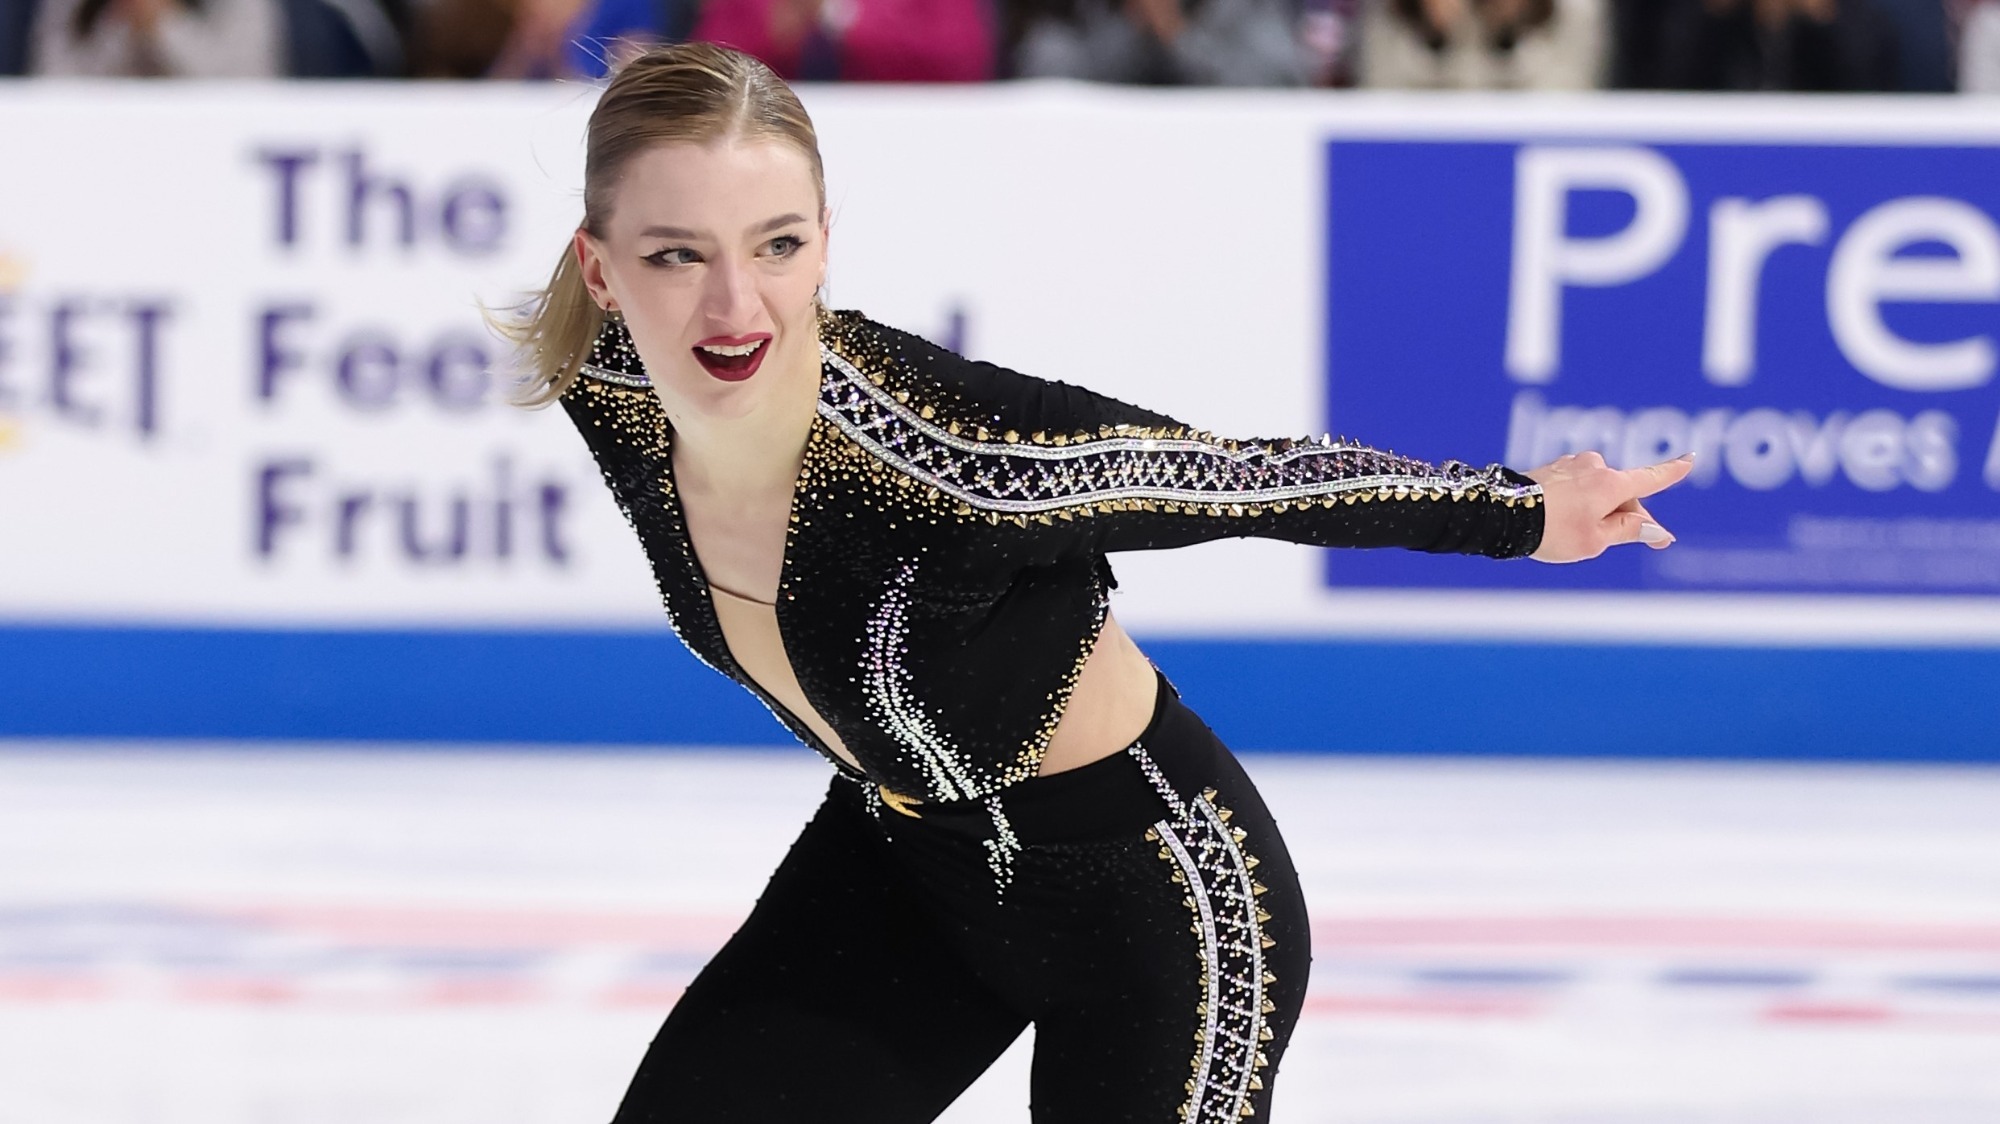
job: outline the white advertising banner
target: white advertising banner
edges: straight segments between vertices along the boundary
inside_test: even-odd
[[[244,625],[659,626],[660,615],[643,558],[560,411],[513,408],[477,304],[506,305],[546,278],[579,218],[584,126],[596,92],[583,86],[54,86],[0,89],[0,620]],[[1511,102],[1238,94],[1142,95],[1058,85],[962,90],[807,90],[821,134],[833,212],[831,300],[995,362],[1113,394],[1227,435],[1284,436],[1326,429],[1326,147],[1330,138],[1621,138],[1995,145],[2000,135],[1992,105],[1861,101],[1728,103],[1666,99]],[[1205,634],[1543,635],[1982,642],[2000,639],[2000,598],[1608,592],[1343,589],[1328,583],[1312,551],[1282,543],[1231,543],[1121,559],[1120,615],[1141,632]],[[1499,459],[1500,450],[1412,447],[1399,432],[1350,435],[1426,458]],[[1452,329],[1454,309],[1440,306],[1404,326],[1413,337]]]

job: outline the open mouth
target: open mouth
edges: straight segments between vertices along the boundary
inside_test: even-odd
[[[692,350],[695,357],[709,374],[724,381],[741,381],[752,376],[761,364],[771,337],[768,333],[737,338],[718,338],[699,342]]]

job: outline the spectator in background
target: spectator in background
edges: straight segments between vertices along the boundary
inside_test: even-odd
[[[417,20],[413,49],[413,75],[422,78],[560,79],[605,77],[624,57],[660,43],[683,41],[690,36],[697,0],[428,0]]]
[[[1684,0],[1663,42],[1667,88],[1698,90],[1771,90],[1831,92],[1886,91],[1898,89],[1898,44],[1893,27],[1868,0]]]
[[[1624,88],[1669,89],[1873,90],[1946,92],[1955,88],[1954,69],[1945,0],[1838,0],[1827,4],[1785,0],[1614,0],[1617,46],[1611,84]]]
[[[757,57],[787,80],[890,82],[954,82],[988,80],[995,76],[996,50],[991,0],[518,0],[515,26],[490,73],[496,77],[604,76],[622,54],[656,44],[690,39],[725,44]]]
[[[2000,0],[1983,0],[1970,5],[1963,13],[1959,37],[1959,89],[1966,93],[1987,94],[2000,94]]]
[[[1301,39],[1300,30],[1305,14],[1297,0],[1015,0],[1009,12],[1012,71],[1020,77],[1065,77],[1116,83],[1252,86],[1295,86],[1313,81],[1321,68],[1312,47]]]
[[[990,80],[995,76],[996,46],[989,0],[705,0],[694,26],[694,39],[734,47],[760,59],[787,80],[958,82]]]
[[[568,24],[581,7],[581,0],[422,0],[412,33],[411,74],[420,79],[557,78],[568,74],[561,61]]]
[[[0,23],[0,73],[92,77],[350,77],[395,76],[404,72],[403,31],[407,9],[397,0],[10,0],[10,19]]]
[[[632,56],[652,46],[686,41],[693,37],[700,6],[698,0],[598,0],[586,10],[586,18],[573,26],[566,47],[569,73],[592,78],[605,78]]]
[[[1363,9],[1358,38],[1358,81],[1361,86],[1399,88],[1575,90],[1600,87],[1607,66],[1608,34],[1604,0],[1368,0]]]
[[[420,35],[427,55],[445,55],[460,59],[468,67],[483,61],[485,66],[468,75],[507,79],[565,77],[571,73],[565,61],[565,47],[575,34],[575,25],[589,17],[597,6],[582,0],[434,0],[433,7],[419,26],[434,29]],[[497,49],[491,49],[490,34],[480,35],[482,28],[504,32]],[[489,12],[504,12],[498,21],[492,21]]]

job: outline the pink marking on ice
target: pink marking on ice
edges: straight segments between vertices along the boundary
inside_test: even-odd
[[[419,989],[416,994],[417,1002],[427,1005],[464,1005],[517,1003],[535,1001],[544,998],[539,988],[527,981],[499,978],[438,981]]]
[[[1393,996],[1308,994],[1302,1013],[1308,1017],[1403,1015],[1422,1016],[1523,1018],[1543,1014],[1544,1004],[1517,998],[1470,996]]]
[[[1560,916],[1556,917],[1452,917],[1398,918],[1316,917],[1312,921],[1315,949],[1329,952],[1417,946],[1491,947],[1495,946],[1657,948],[1781,949],[1914,951],[2000,952],[2000,925],[1899,923],[1853,921],[1661,916],[1646,917]]]
[[[60,974],[23,974],[19,975],[0,975],[0,1003],[36,1003],[101,1000],[108,997],[111,991],[109,982],[95,977]]]
[[[684,992],[684,987],[671,985],[621,984],[608,988],[598,996],[598,1002],[604,1006],[654,1008],[664,1011],[672,1007]]]
[[[1794,1002],[1770,1006],[1762,1012],[1765,1019],[1775,1021],[1869,1023],[1883,1022],[1897,1017],[1897,1012],[1888,1007],[1877,1004],[1818,1002]]]
[[[177,989],[177,997],[185,1001],[209,1003],[285,1004],[301,999],[301,991],[297,983],[284,979],[256,977],[219,977],[186,979]]]

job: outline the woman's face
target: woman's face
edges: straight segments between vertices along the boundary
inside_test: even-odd
[[[796,146],[777,140],[728,139],[711,144],[665,143],[632,158],[618,184],[602,241],[580,229],[575,238],[586,284],[599,305],[622,312],[646,370],[671,416],[742,417],[801,379],[818,385],[819,361],[814,298],[826,272],[827,217],[818,199],[808,158]]]

